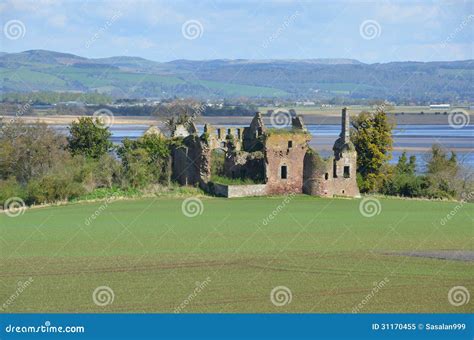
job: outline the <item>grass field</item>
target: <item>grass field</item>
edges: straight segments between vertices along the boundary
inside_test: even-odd
[[[127,72],[116,69],[111,69],[105,66],[99,69],[95,68],[63,67],[47,67],[45,64],[44,67],[38,67],[34,69],[30,69],[25,67],[12,69],[0,67],[0,77],[6,79],[10,87],[19,90],[24,88],[25,84],[29,84],[33,87],[44,85],[49,89],[60,90],[69,90],[78,84],[91,89],[100,89],[104,91],[109,91],[121,89],[126,93],[132,88],[142,86],[152,86],[158,88],[165,87],[163,88],[178,86],[200,86],[212,90],[219,90],[221,95],[226,96],[285,96],[289,94],[283,90],[264,86],[254,86],[242,84],[235,84],[223,82],[194,79],[185,80],[175,76]]]
[[[408,251],[473,250],[472,204],[389,199],[380,199],[380,213],[372,217],[364,217],[359,210],[361,200],[323,199],[306,196],[297,196],[284,203],[284,197],[232,199],[202,198],[201,215],[186,217],[182,212],[183,198],[163,198],[77,204],[28,210],[21,216],[12,218],[0,213],[0,308],[5,312],[172,312],[181,305],[180,312],[351,312],[359,305],[358,312],[473,312],[473,302],[459,307],[450,305],[447,292],[454,286],[464,286],[474,294],[474,262],[433,259],[403,256],[394,253]],[[270,298],[271,291],[277,286],[286,286],[291,292],[291,302],[282,306],[273,305]],[[93,301],[93,293],[99,286],[107,286],[113,291],[114,301],[105,306],[97,306]],[[445,223],[440,222],[454,210],[453,217]],[[384,285],[374,293],[374,285],[384,281]],[[19,292],[18,287],[28,280],[30,284]]]

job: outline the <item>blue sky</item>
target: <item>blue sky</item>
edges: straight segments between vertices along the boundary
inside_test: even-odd
[[[286,0],[264,1],[259,0],[227,1],[156,1],[38,0],[34,1],[12,0],[3,0],[0,4],[2,30],[1,51],[16,52],[31,49],[45,49],[71,53],[89,57],[104,57],[121,55],[138,56],[158,61],[167,61],[177,59],[216,59],[223,58],[268,59],[351,58],[370,63],[413,60],[420,61],[473,59],[474,21],[474,1],[296,1]]]

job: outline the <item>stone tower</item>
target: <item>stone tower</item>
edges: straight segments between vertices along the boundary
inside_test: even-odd
[[[346,108],[342,109],[341,126],[341,132],[333,147],[334,156],[324,159],[315,152],[309,152],[305,155],[304,166],[304,173],[303,192],[311,195],[326,196],[331,196],[360,197],[356,179],[357,153],[353,144],[350,139],[350,118]]]
[[[343,108],[342,111],[342,125],[340,137],[341,137],[344,139],[344,143],[346,143],[350,142],[350,120],[349,116],[347,112],[347,108]]]
[[[334,154],[336,159],[342,158],[342,153],[348,151],[354,151],[355,153],[355,148],[353,144],[350,139],[350,117],[348,113],[346,108],[342,108],[342,114],[341,131],[339,137],[336,141],[333,147]]]

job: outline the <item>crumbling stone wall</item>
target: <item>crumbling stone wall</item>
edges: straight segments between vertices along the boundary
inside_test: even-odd
[[[333,195],[340,196],[359,197],[360,195],[356,179],[356,170],[357,154],[355,150],[351,151],[346,151],[341,154],[339,158],[334,158],[333,163]]]
[[[172,163],[171,161],[172,167],[172,173],[171,178],[175,181],[182,185],[188,185],[190,175],[188,169],[188,163],[189,165],[188,156],[188,148],[184,146],[176,147],[172,148],[171,153]]]
[[[265,165],[264,156],[262,152],[253,152],[251,153],[243,151],[235,151],[233,152],[228,152],[225,159],[224,168],[225,176],[232,178],[249,178],[255,181],[264,182],[264,171]]]
[[[270,194],[301,193],[303,189],[303,176],[304,158],[308,148],[309,134],[302,132],[291,132],[282,131],[280,132],[270,133],[266,135],[264,152],[265,156],[265,174],[267,186],[267,192]]]
[[[173,160],[172,165],[172,179],[183,185],[194,185],[209,181],[211,176],[211,150],[207,142],[196,135],[190,135],[183,140],[183,145],[172,148],[172,156]]]
[[[263,196],[267,194],[266,188],[267,188],[265,184],[245,185],[227,185],[212,183],[212,185],[209,185],[209,191],[217,196],[226,197],[230,198],[235,197]]]
[[[356,157],[355,153],[345,154],[341,159],[337,160],[333,156],[323,160],[316,152],[308,152],[305,157],[304,164],[304,179],[303,192],[310,195],[331,197],[335,196],[358,197],[360,196],[356,180]],[[344,166],[350,167],[348,173],[344,173]]]
[[[242,149],[247,152],[260,151],[264,148],[264,137],[266,132],[266,128],[263,122],[263,118],[262,118],[260,113],[256,113],[255,117],[253,118],[249,127],[244,128],[242,138]]]
[[[306,154],[304,160],[303,192],[309,195],[326,196],[332,196],[332,170],[333,156],[326,160],[322,159],[316,152],[309,150]]]

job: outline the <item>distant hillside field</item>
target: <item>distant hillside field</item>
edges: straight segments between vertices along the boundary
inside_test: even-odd
[[[2,92],[61,91],[97,91],[117,97],[171,97],[232,98],[237,97],[314,99],[349,98],[354,100],[383,98],[397,102],[421,101],[426,103],[447,102],[472,102],[474,67],[474,60],[446,62],[398,62],[382,64],[366,64],[349,59],[269,60],[217,60],[201,61],[179,60],[168,62],[156,62],[136,57],[116,57],[97,59],[89,59],[75,55],[41,50],[32,50],[19,53],[0,54],[0,75]]]

